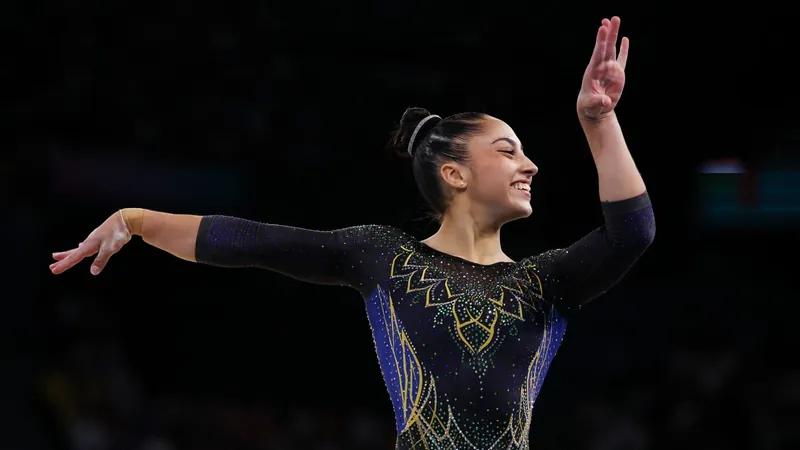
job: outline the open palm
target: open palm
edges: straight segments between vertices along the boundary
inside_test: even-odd
[[[590,62],[585,71],[580,92],[577,101],[577,109],[581,118],[594,120],[613,111],[621,96],[625,82],[625,67],[628,55],[629,40],[623,36],[618,56],[616,45],[619,33],[620,19],[616,16],[611,19],[603,19],[602,24],[598,31],[594,50]]]

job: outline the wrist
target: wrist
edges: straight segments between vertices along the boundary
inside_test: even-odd
[[[142,227],[144,216],[144,209],[140,208],[125,208],[119,211],[131,235],[136,235],[141,236],[142,232]]]
[[[582,113],[578,113],[580,125],[585,129],[590,128],[596,128],[604,125],[604,124],[616,122],[617,117],[615,112],[616,111],[612,110],[608,112],[602,113],[595,117],[589,117]]]
[[[615,134],[620,132],[620,125],[614,112],[610,111],[597,117],[592,118],[580,117],[579,121],[584,132],[587,138],[598,137],[604,136],[609,134]]]

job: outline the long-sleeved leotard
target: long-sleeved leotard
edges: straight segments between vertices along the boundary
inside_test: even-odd
[[[656,223],[647,193],[632,199],[602,203],[605,223],[566,249],[553,250],[516,262],[479,265],[435,250],[393,227],[369,225],[324,232],[255,222],[223,216],[206,216],[201,222],[196,249],[197,262],[228,267],[261,267],[312,283],[345,285],[357,289],[365,300],[379,363],[394,406],[398,436],[397,449],[527,449],[532,407],[566,327],[565,312],[597,297],[619,281],[653,240]]]

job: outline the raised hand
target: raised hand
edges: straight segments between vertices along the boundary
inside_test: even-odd
[[[120,211],[111,216],[97,228],[89,234],[87,238],[76,248],[66,251],[54,253],[53,258],[57,261],[49,266],[52,274],[60,274],[74,266],[85,258],[98,254],[91,267],[91,273],[95,275],[99,274],[107,264],[109,258],[120,250],[131,238],[131,234]]]
[[[577,109],[580,119],[595,120],[613,111],[621,96],[625,82],[625,67],[628,55],[629,41],[627,37],[622,37],[620,49],[618,55],[616,44],[618,38],[620,25],[620,18],[615,16],[611,20],[603,19],[602,24],[598,31],[594,50],[590,62],[585,71],[580,92],[577,101]]]

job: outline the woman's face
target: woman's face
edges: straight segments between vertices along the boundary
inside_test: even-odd
[[[530,216],[532,212],[530,187],[532,178],[538,171],[538,167],[523,153],[522,144],[510,126],[495,118],[487,117],[482,133],[471,138],[467,144],[470,156],[464,176],[465,186],[463,193],[467,195],[472,206],[494,216],[495,220],[504,223],[513,220]]]

